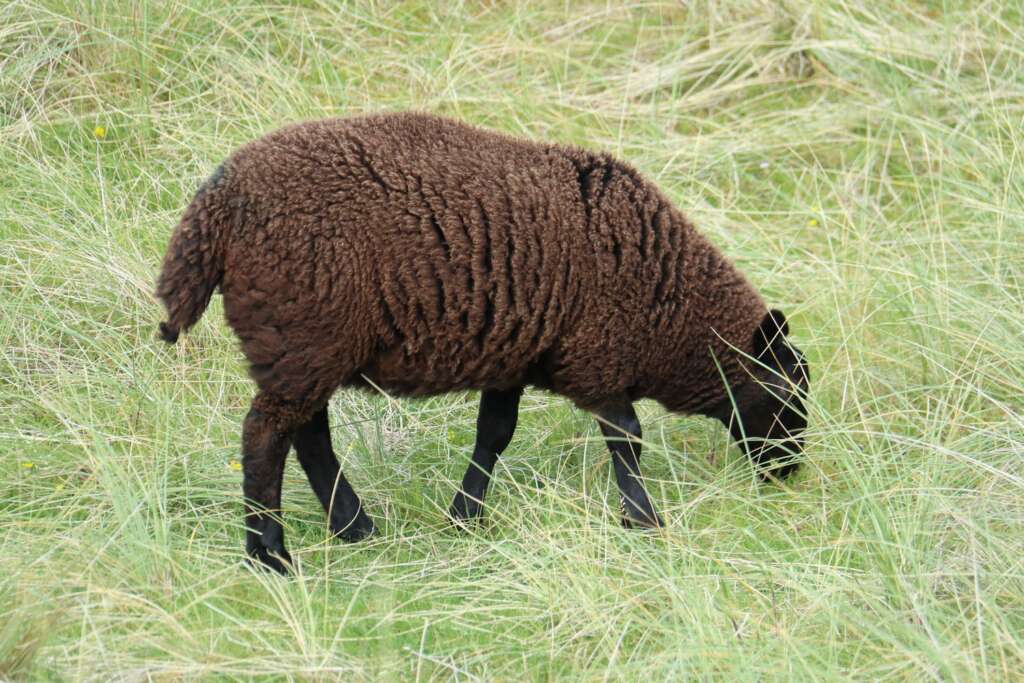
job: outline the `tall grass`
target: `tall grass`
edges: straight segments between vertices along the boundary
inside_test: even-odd
[[[41,680],[299,679],[304,680],[542,680],[795,679],[1020,680],[1024,671],[1024,10],[1020,2],[731,1],[596,3],[263,2],[198,0],[130,3],[12,0],[0,11],[0,678]],[[408,107],[429,110],[523,136],[607,149],[631,161],[658,183],[791,319],[795,337],[810,357],[814,381],[806,467],[788,486],[762,486],[719,427],[642,403],[649,488],[670,522],[662,534],[631,533],[616,526],[617,494],[595,422],[556,397],[528,391],[515,440],[498,467],[485,526],[465,536],[450,531],[444,513],[471,451],[476,397],[457,394],[415,402],[343,391],[331,405],[335,449],[381,531],[372,541],[350,547],[330,540],[318,505],[294,461],[286,469],[284,516],[299,575],[285,580],[249,570],[243,563],[237,433],[253,389],[217,301],[191,336],[169,349],[155,341],[154,276],[171,227],[201,180],[234,147],[288,121]]]

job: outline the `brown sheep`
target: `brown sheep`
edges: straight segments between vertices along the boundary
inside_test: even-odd
[[[596,414],[612,455],[626,525],[662,525],[639,478],[641,429],[631,403],[652,397],[673,412],[713,416],[725,422],[753,459],[781,477],[796,467],[788,456],[801,449],[805,421],[800,400],[808,381],[802,354],[784,339],[789,329],[781,313],[769,310],[744,277],[655,187],[632,167],[606,154],[522,140],[424,114],[388,114],[302,123],[279,130],[238,149],[200,189],[172,235],[156,292],[170,314],[160,333],[170,343],[199,319],[219,284],[228,323],[237,334],[259,390],[244,422],[242,439],[248,556],[280,572],[290,563],[278,518],[283,466],[291,445],[329,516],[331,531],[349,541],[364,538],[374,527],[333,455],[325,405],[338,387],[374,385],[396,395],[419,396],[466,389],[482,390],[476,447],[449,514],[460,524],[478,516],[496,459],[513,437],[520,394],[528,384],[558,393]]]

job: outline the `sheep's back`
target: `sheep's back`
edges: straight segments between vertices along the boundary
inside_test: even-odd
[[[233,238],[224,285],[226,310],[250,360],[268,368],[269,385],[283,363],[288,375],[322,383],[356,381],[363,375],[379,386],[398,394],[421,394],[521,382],[555,341],[574,312],[582,265],[585,218],[575,168],[556,148],[520,141],[432,117],[398,115],[316,122],[283,129],[241,149],[232,161],[234,180],[248,200],[250,221]]]

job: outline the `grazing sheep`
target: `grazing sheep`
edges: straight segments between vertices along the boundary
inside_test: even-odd
[[[156,291],[170,315],[159,327],[164,341],[173,342],[200,317],[219,284],[228,323],[235,331],[259,389],[242,428],[248,556],[280,572],[290,563],[278,518],[283,466],[291,445],[329,516],[331,531],[352,542],[375,529],[332,452],[326,406],[338,387],[376,385],[396,395],[419,396],[466,389],[482,390],[475,450],[449,514],[460,524],[478,516],[496,459],[512,438],[523,386],[534,385],[562,395],[596,414],[612,455],[626,525],[662,525],[639,477],[641,428],[631,403],[652,397],[673,412],[708,415],[725,422],[754,461],[781,477],[796,467],[788,457],[802,448],[802,396],[808,381],[802,354],[784,339],[789,329],[781,312],[768,311],[757,293],[727,259],[699,233],[650,181],[609,155],[569,147],[529,142],[424,114],[389,114],[295,124],[243,146],[201,187],[172,236]]]

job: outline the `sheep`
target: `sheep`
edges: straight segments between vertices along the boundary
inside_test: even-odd
[[[783,313],[771,310],[739,271],[640,172],[606,153],[524,140],[423,113],[393,113],[313,121],[288,126],[241,147],[202,185],[172,234],[155,292],[169,314],[158,330],[169,344],[197,322],[219,285],[227,322],[238,337],[258,389],[244,422],[241,435],[247,555],[256,564],[284,573],[291,565],[279,517],[282,471],[291,445],[329,519],[330,532],[347,541],[361,540],[375,528],[332,451],[326,405],[338,387],[378,387],[396,396],[423,396],[459,390],[481,391],[474,451],[449,513],[462,526],[479,517],[494,464],[513,436],[521,393],[528,384],[565,397],[596,416],[612,457],[626,527],[663,526],[640,478],[641,428],[632,404],[640,398],[654,399],[671,412],[710,416],[724,423],[767,478],[793,472],[806,424],[802,401],[810,378],[803,354],[786,339],[789,329]]]

